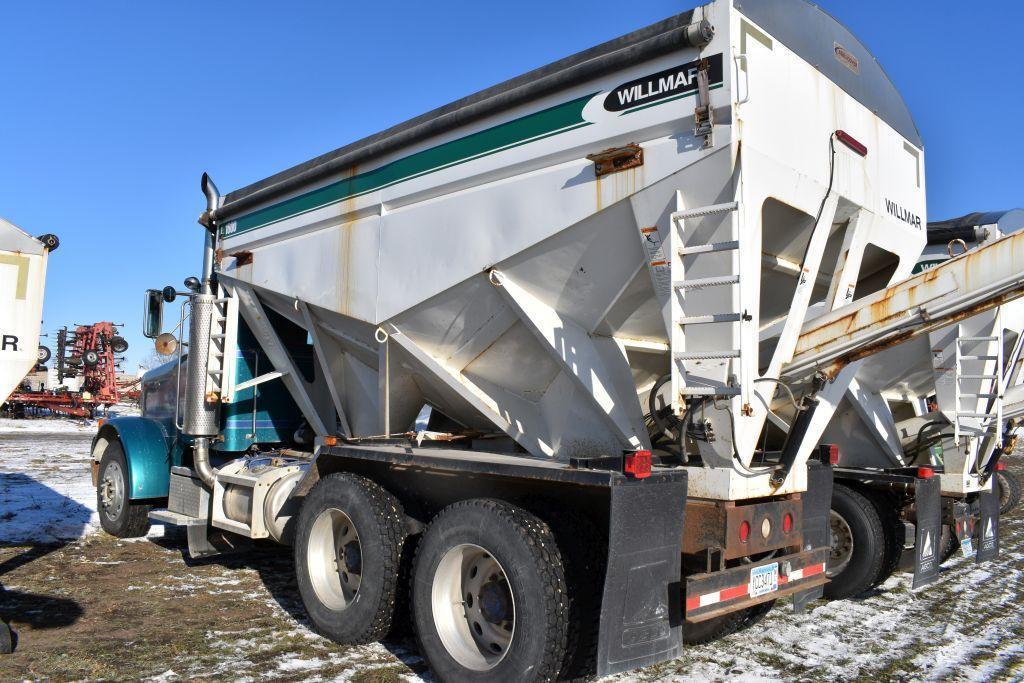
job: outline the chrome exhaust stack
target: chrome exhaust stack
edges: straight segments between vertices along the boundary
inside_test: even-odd
[[[212,487],[217,471],[210,465],[209,452],[212,439],[219,434],[219,400],[209,400],[206,394],[210,352],[212,320],[216,312],[216,297],[213,293],[213,272],[216,232],[216,224],[212,217],[221,200],[219,192],[207,173],[203,173],[201,187],[207,201],[206,209],[199,219],[199,223],[206,228],[202,271],[199,291],[191,296],[189,347],[183,433],[195,437],[193,445],[193,464],[195,472],[206,485]]]

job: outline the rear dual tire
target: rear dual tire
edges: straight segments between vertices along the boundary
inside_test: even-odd
[[[996,470],[996,478],[997,492],[999,496],[1000,504],[1000,515],[1005,515],[1009,513],[1019,504],[1022,493],[1021,485],[1020,481],[1015,474],[1007,470]]]
[[[442,681],[552,681],[562,669],[567,647],[570,604],[561,554],[550,527],[533,514],[502,501],[478,498],[453,504],[437,515],[427,528],[418,546],[413,572],[412,607],[418,642],[436,677]]]
[[[297,583],[307,613],[320,633],[340,643],[359,644],[376,641],[385,636],[391,628],[395,612],[402,544],[404,540],[404,511],[397,499],[373,482],[357,475],[337,473],[323,478],[306,497],[299,514],[294,548]]]

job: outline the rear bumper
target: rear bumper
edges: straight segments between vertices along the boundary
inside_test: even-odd
[[[821,586],[828,582],[825,571],[830,549],[825,546],[811,550],[773,558],[759,562],[713,572],[693,575],[686,578],[685,617],[687,621],[696,623],[741,609]],[[754,597],[750,595],[751,573],[757,568],[775,564],[779,566],[778,589],[769,593]]]

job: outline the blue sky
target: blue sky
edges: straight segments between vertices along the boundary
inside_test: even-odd
[[[139,330],[143,289],[181,281],[199,269],[201,230],[194,221],[203,207],[198,178],[208,170],[223,191],[231,190],[507,78],[679,12],[694,3],[661,0],[627,3],[584,1],[493,3],[450,1],[413,3],[379,0],[372,2],[52,2],[3,3],[0,19],[0,214],[32,234],[57,233],[63,245],[51,258],[43,330],[106,319],[126,324],[130,367],[151,352]],[[875,53],[907,101],[926,143],[930,219],[1024,205],[1021,165],[1024,143],[1015,118],[1024,108],[1019,34],[1024,6],[1008,2],[972,3],[966,16],[963,4],[941,1],[830,0],[820,3],[849,27]]]

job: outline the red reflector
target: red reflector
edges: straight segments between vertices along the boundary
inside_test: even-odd
[[[833,466],[838,465],[839,461],[839,457],[840,453],[838,445],[832,443],[829,447],[829,464]]]
[[[928,479],[934,477],[934,472],[933,468],[925,466],[921,466],[917,468],[917,475],[919,478]]]
[[[868,148],[843,130],[837,130],[835,134],[837,138],[845,145],[860,156],[864,157],[868,154]]]
[[[740,526],[739,535],[741,542],[747,542],[749,538],[751,529],[749,522],[743,521]]]
[[[996,465],[996,470],[999,471],[1005,471],[1006,467],[1005,463],[999,461]]]
[[[639,450],[625,455],[625,472],[634,478],[640,479],[649,477],[651,473],[652,461],[652,456],[651,451],[645,450]]]
[[[782,528],[785,533],[791,532],[793,525],[793,519],[791,513],[786,513],[783,518]]]

